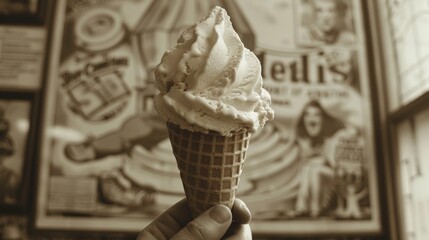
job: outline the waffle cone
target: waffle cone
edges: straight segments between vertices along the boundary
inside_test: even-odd
[[[209,208],[218,204],[223,204],[227,206],[231,209],[234,201],[239,182],[251,134],[246,129],[235,133],[231,136],[223,136],[218,133],[211,131],[209,133],[193,132],[183,129],[174,124],[167,123],[170,140],[177,163],[185,192],[193,217],[196,217]]]

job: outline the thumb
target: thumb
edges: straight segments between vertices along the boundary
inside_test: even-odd
[[[228,229],[232,221],[232,215],[231,210],[227,207],[223,205],[218,205],[209,209],[196,218],[190,222],[174,236],[170,240],[180,240],[184,239],[193,240],[218,240],[222,238],[222,237]]]

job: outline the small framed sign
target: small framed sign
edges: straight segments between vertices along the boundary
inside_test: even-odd
[[[29,192],[29,180],[31,166],[31,152],[30,145],[32,118],[32,103],[31,96],[22,96],[15,94],[1,94],[0,101],[0,211],[5,212],[15,212],[20,211],[26,208]]]
[[[44,21],[47,3],[45,0],[2,0],[0,3],[0,21],[2,24],[23,25],[43,25]]]

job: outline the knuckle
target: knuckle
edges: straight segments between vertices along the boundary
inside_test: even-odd
[[[201,224],[195,221],[193,221],[186,225],[187,230],[191,233],[194,238],[198,240],[205,240],[206,237],[204,236],[207,236],[207,231],[205,227]]]

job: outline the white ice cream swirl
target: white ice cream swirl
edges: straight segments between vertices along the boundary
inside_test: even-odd
[[[157,112],[168,121],[176,124],[188,130],[205,132],[209,130],[216,131],[223,135],[229,135],[233,132],[245,128],[253,132],[264,126],[265,122],[274,118],[274,111],[270,108],[271,98],[268,92],[262,87],[261,66],[256,56],[244,46],[238,35],[234,30],[229,17],[224,9],[216,6],[204,20],[186,29],[181,35],[175,47],[164,54],[160,63],[155,70],[155,76],[160,94],[155,97],[155,105]]]

